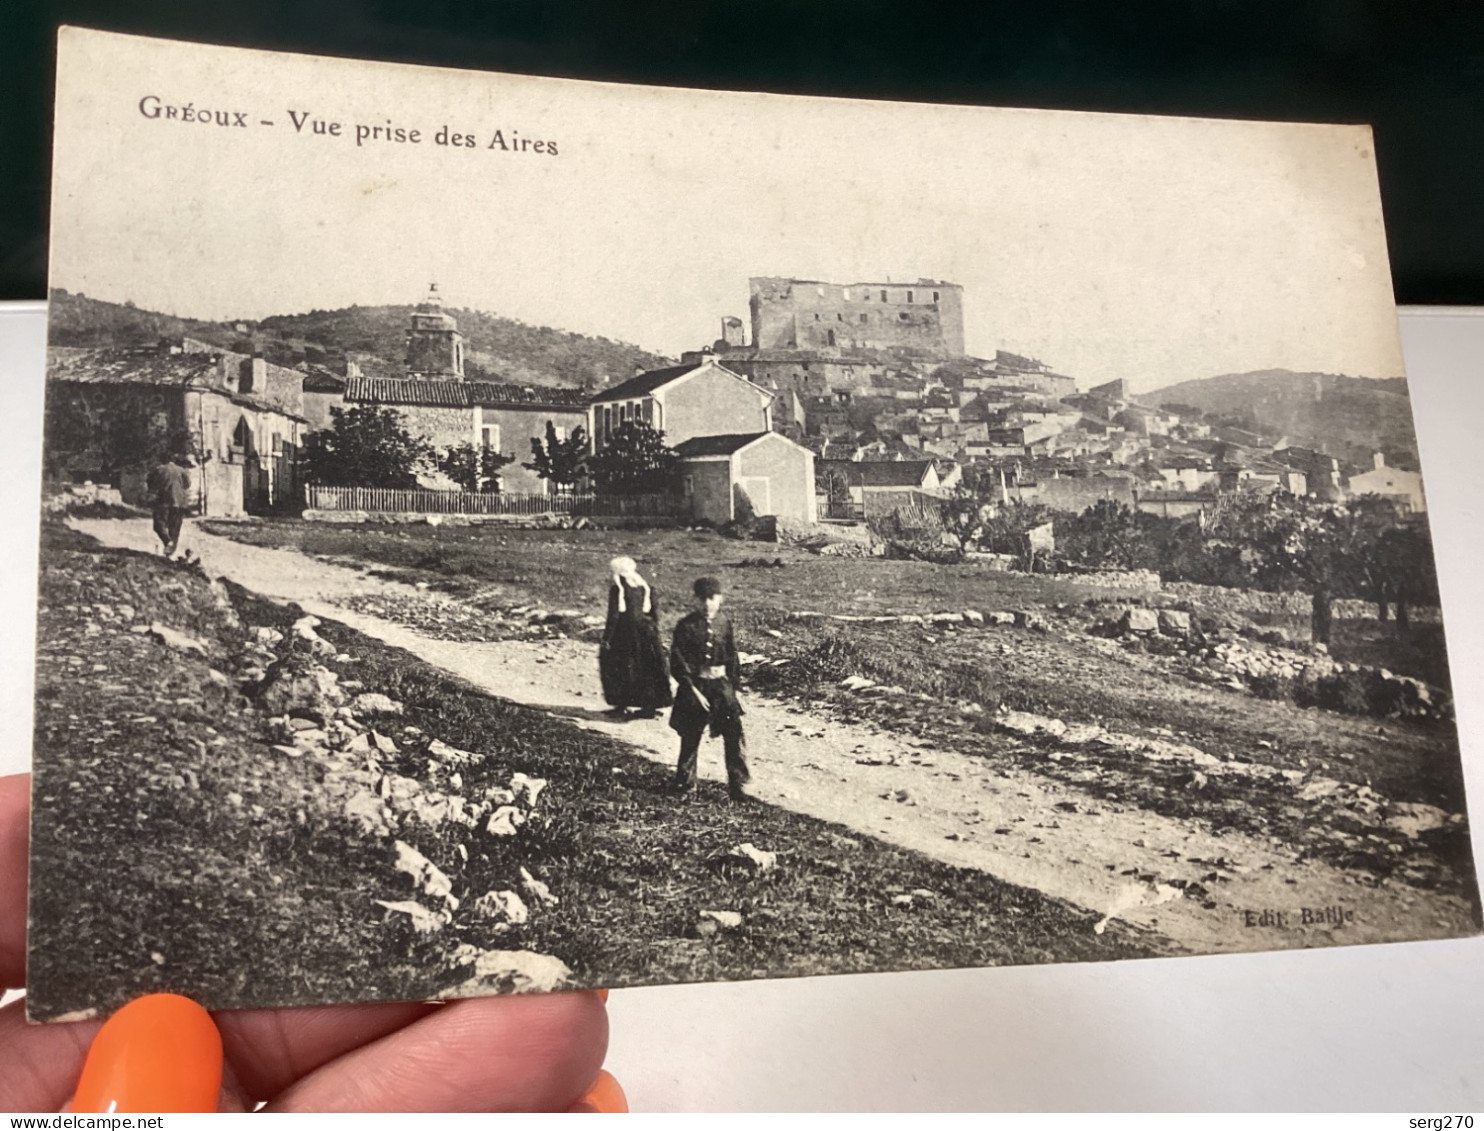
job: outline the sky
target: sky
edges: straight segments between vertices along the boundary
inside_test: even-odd
[[[725,314],[747,318],[748,277],[772,275],[850,283],[944,279],[964,286],[966,348],[981,357],[1002,349],[1039,358],[1085,387],[1123,377],[1137,393],[1194,378],[1273,367],[1383,378],[1403,373],[1369,130],[1338,127],[958,107],[664,89],[432,69],[193,45],[67,29],[60,45],[52,224],[51,285],[186,317],[243,318],[419,300],[434,279],[448,304],[633,343],[670,356],[711,343]]]

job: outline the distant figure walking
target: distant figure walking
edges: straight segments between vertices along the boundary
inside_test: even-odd
[[[186,457],[168,456],[149,470],[146,482],[152,501],[154,531],[161,542],[165,557],[173,557],[178,547],[184,517],[191,503],[191,483],[188,468],[190,462]]]
[[[612,572],[605,629],[599,653],[600,678],[605,699],[611,706],[610,714],[624,716],[628,708],[638,708],[640,718],[656,718],[659,710],[673,702],[662,641],[659,634],[657,601],[652,588],[639,572],[636,562],[631,557],[617,557],[609,564]]]
[[[730,798],[738,802],[750,800],[744,789],[750,780],[742,723],[743,708],[737,698],[740,682],[740,663],[731,622],[720,610],[723,600],[721,583],[714,577],[702,577],[694,583],[696,610],[681,620],[675,628],[670,657],[671,673],[680,684],[669,724],[681,739],[676,786],[683,795],[696,789],[699,746],[708,726],[712,737],[722,737]]]

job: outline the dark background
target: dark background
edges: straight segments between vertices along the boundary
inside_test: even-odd
[[[1397,300],[1409,304],[1484,304],[1484,4],[1475,0],[1013,0],[977,3],[922,0],[118,0],[0,0],[0,300],[45,295],[47,196],[54,29],[61,23],[223,44],[568,77],[793,93],[1148,113],[1368,123],[1374,126]]]

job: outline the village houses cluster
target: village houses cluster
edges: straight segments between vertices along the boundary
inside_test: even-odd
[[[553,486],[528,469],[532,440],[567,439],[580,427],[596,452],[629,420],[651,425],[678,454],[675,505],[693,520],[723,524],[752,513],[802,521],[862,519],[944,496],[970,474],[1003,502],[1020,501],[1076,514],[1104,499],[1175,518],[1196,514],[1224,492],[1269,490],[1333,501],[1362,493],[1388,496],[1414,512],[1425,508],[1418,474],[1387,466],[1379,453],[1370,469],[1350,473],[1329,453],[1275,443],[1244,429],[1210,421],[1193,409],[1138,404],[1119,379],[1079,392],[1076,381],[1037,360],[1002,351],[983,359],[965,352],[962,287],[942,281],[843,284],[774,277],[750,279],[750,319],[723,317],[719,339],[674,366],[615,376],[589,389],[468,379],[465,372],[465,341],[434,286],[410,316],[402,376],[365,376],[352,358],[336,369],[308,362],[288,367],[185,338],[151,350],[53,348],[48,396],[70,398],[105,420],[119,396],[149,394],[160,420],[183,428],[199,456],[198,491],[202,513],[223,516],[272,510],[302,497],[294,458],[309,433],[330,427],[332,407],[371,405],[397,410],[409,432],[438,449],[465,443],[514,458],[499,470],[502,493],[540,496]],[[142,497],[142,472],[123,477],[125,499]],[[423,486],[449,491],[455,485],[429,470]]]

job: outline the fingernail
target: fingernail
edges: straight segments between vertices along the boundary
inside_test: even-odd
[[[600,1070],[599,1074],[587,1091],[568,1110],[572,1113],[627,1113],[629,1109],[624,1091],[615,1078],[605,1070]]]
[[[606,1004],[609,996],[609,990],[602,988],[594,990],[601,1000]]]
[[[154,994],[137,999],[116,1012],[99,1031],[90,1048],[74,1098],[73,1111],[91,1113],[216,1112],[222,1079],[223,1055],[220,1034],[207,1011],[192,1000],[174,994]]]

